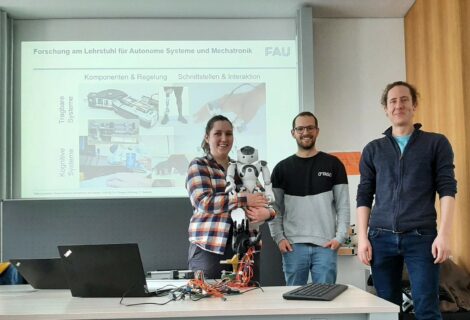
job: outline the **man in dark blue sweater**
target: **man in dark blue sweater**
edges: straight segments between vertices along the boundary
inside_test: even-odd
[[[374,285],[379,296],[401,306],[402,301],[401,282],[403,267],[406,263],[410,278],[416,319],[441,319],[439,308],[439,264],[449,258],[450,252],[449,244],[456,190],[452,147],[444,135],[420,130],[421,125],[412,123],[418,103],[418,94],[415,88],[406,82],[399,81],[388,85],[384,91],[381,102],[392,126],[384,132],[385,137],[372,141],[364,148],[360,163],[360,182],[357,195],[358,257],[364,264],[371,266]],[[435,203],[436,191],[440,198],[441,219],[438,233],[436,229],[436,214]]]

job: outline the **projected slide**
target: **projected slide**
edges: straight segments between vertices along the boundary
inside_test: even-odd
[[[207,120],[214,115],[223,114],[233,122],[235,141],[231,156],[236,158],[236,149],[248,144],[259,150],[260,157],[272,165],[285,156],[285,146],[292,143],[289,131],[291,118],[298,112],[297,55],[294,41],[247,41],[121,42],[22,42],[21,100],[21,198],[30,198],[186,197],[185,180],[188,165],[192,158],[202,155],[201,145]]]

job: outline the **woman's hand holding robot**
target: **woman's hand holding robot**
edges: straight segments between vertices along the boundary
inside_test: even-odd
[[[246,196],[247,200],[247,206],[250,207],[266,207],[269,203],[267,199],[263,193],[240,193],[241,196]]]
[[[271,214],[268,208],[264,207],[249,207],[245,209],[245,214],[251,224],[258,225],[263,223],[263,222],[271,217]]]

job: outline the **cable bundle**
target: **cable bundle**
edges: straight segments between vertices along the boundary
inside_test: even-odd
[[[188,288],[190,289],[192,294],[202,295],[202,297],[211,296],[217,297],[224,298],[224,294],[222,288],[222,286],[226,284],[223,282],[217,282],[213,284],[208,283],[205,279],[203,271],[196,271],[194,279],[189,280],[188,284]]]
[[[193,295],[198,295],[202,298],[211,296],[223,298],[227,294],[236,294],[243,293],[238,289],[247,288],[253,286],[251,282],[254,274],[253,270],[255,249],[254,247],[250,247],[239,263],[234,277],[227,277],[214,283],[208,283],[206,280],[202,271],[195,272],[195,278],[188,282],[188,288]]]
[[[254,247],[249,247],[248,250],[239,263],[235,279],[229,282],[228,285],[231,287],[238,288],[249,287],[254,274],[253,268],[254,262],[254,257],[255,251]]]

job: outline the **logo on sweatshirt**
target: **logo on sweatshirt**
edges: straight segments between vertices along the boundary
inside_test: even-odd
[[[330,172],[318,172],[318,176],[320,177],[324,176],[322,177],[330,177],[330,178],[332,177],[332,173]]]

